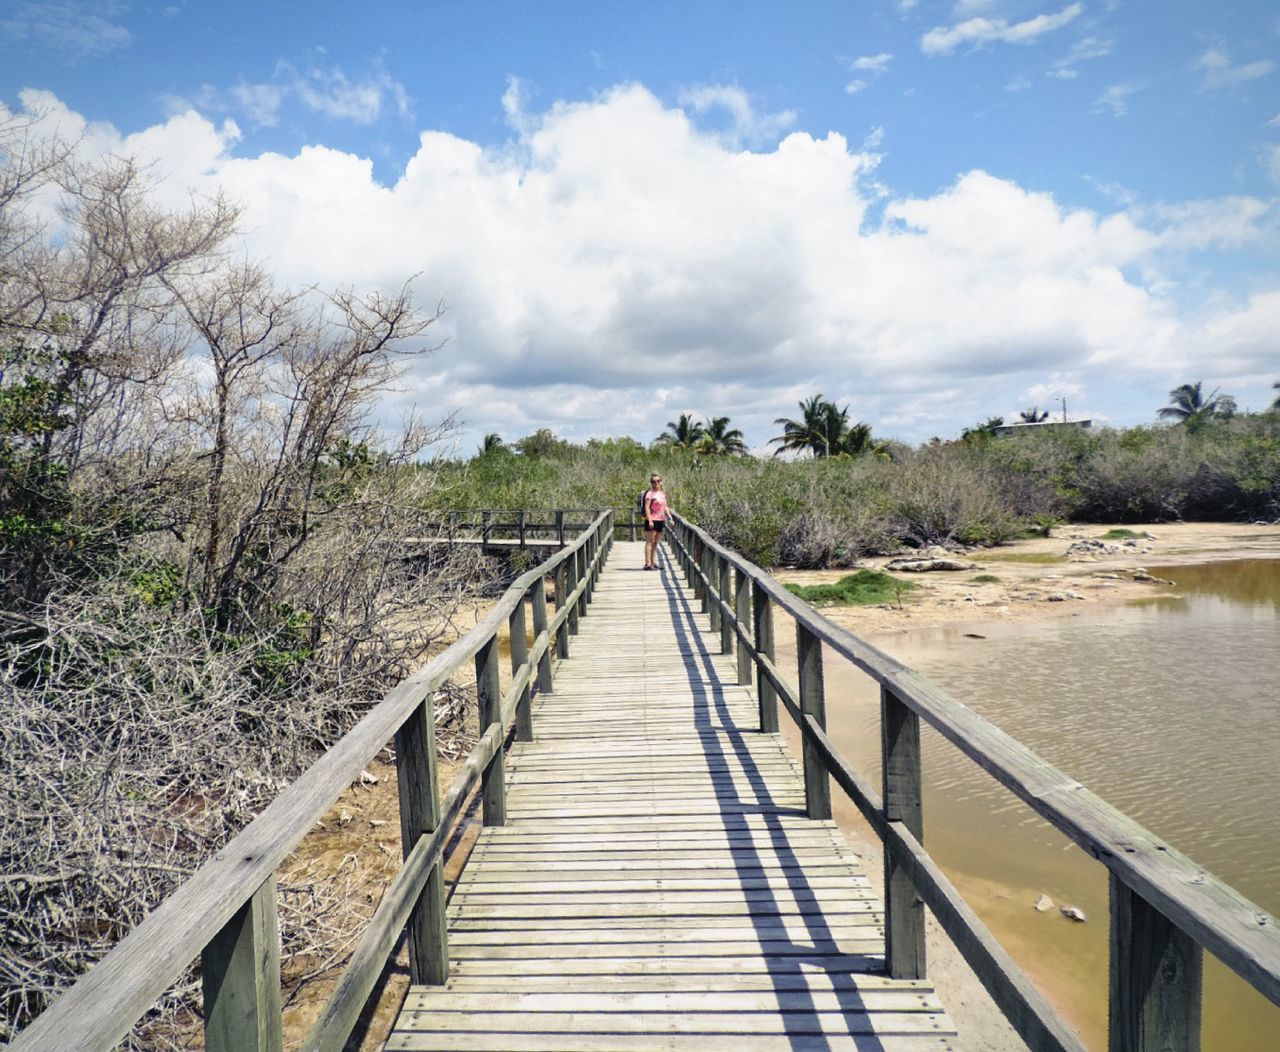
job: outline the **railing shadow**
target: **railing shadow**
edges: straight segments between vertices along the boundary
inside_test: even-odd
[[[800,977],[819,971],[826,976],[842,1015],[870,1014],[856,980],[857,974],[883,971],[883,956],[844,952],[821,907],[822,898],[796,854],[783,821],[783,815],[805,815],[805,809],[779,805],[747,742],[758,730],[739,730],[733,719],[721,679],[690,600],[666,551],[662,550],[661,577],[693,699],[695,729],[705,755],[726,838],[751,925],[755,931],[779,1009],[795,1027],[786,1035],[792,1047],[812,1048],[818,1039],[827,1044],[818,1009],[808,986]],[[813,905],[814,910],[797,912],[795,924],[803,924],[809,941],[797,941],[788,934],[789,922],[775,891],[782,885],[798,906]],[[762,818],[770,850],[784,871],[781,880],[771,880],[748,814]],[[853,1034],[860,1048],[882,1051],[885,1047],[877,1034]],[[732,775],[736,760],[752,796],[744,800]],[[733,834],[747,834],[735,841]]]

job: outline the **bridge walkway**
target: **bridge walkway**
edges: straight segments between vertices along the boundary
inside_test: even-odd
[[[884,970],[883,907],[833,823],[806,818],[802,772],[778,735],[760,733],[754,690],[736,685],[736,665],[697,615],[698,605],[671,563],[657,573],[642,572],[642,544],[617,542],[551,693],[535,701],[534,742],[515,744],[507,766],[507,825],[485,828],[449,902],[450,969],[447,985],[412,987],[387,1049],[641,1049],[940,1050],[961,1046],[929,982],[888,979]]]

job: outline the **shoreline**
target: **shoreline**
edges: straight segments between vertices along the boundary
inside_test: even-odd
[[[1053,529],[1049,536],[1019,541],[994,549],[973,549],[947,557],[975,566],[966,570],[890,574],[923,586],[896,603],[862,607],[825,607],[819,611],[830,620],[878,647],[891,648],[895,637],[940,627],[962,630],[1077,616],[1139,600],[1178,596],[1177,583],[1134,576],[1155,567],[1167,568],[1227,560],[1280,558],[1280,524],[1173,523],[1129,526],[1129,530],[1151,534],[1130,544],[1107,541],[1118,549],[1080,558],[1067,558],[1067,550],[1077,541],[1097,539],[1113,527],[1080,523]],[[1005,1052],[1026,1049],[958,951],[930,915],[927,927],[928,974],[969,1047]],[[872,886],[883,895],[883,851],[880,841],[861,820],[840,818],[840,828],[862,859]],[[1049,961],[1027,972],[1069,1025],[1077,1025],[1071,1000],[1053,979]],[[812,584],[832,582],[854,570],[804,571],[781,568],[772,572],[783,583]],[[893,557],[863,559],[862,566],[882,571]],[[798,732],[783,720],[792,747],[798,744]],[[996,581],[974,581],[979,576],[996,577]]]

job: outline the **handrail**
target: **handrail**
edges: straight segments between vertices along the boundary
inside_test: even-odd
[[[776,726],[776,697],[800,727],[804,742],[807,797],[811,817],[830,817],[829,802],[823,800],[829,773],[886,843],[886,951],[890,973],[898,977],[924,972],[923,935],[916,898],[931,909],[1020,1034],[1032,1048],[1080,1048],[1079,1042],[1012,962],[924,850],[918,725],[921,718],[1035,811],[1107,867],[1111,875],[1111,1048],[1199,1048],[1201,947],[1208,950],[1273,1002],[1280,1005],[1280,925],[1272,916],[916,672],[821,616],[759,567],[721,545],[674,512],[668,536],[727,653],[737,640],[740,682],[749,682],[752,665],[756,671],[763,729]],[[820,643],[881,683],[884,792],[880,798],[839,754],[826,734]],[[782,608],[796,622],[800,687],[785,682],[773,661],[772,608]],[[731,596],[730,567],[737,580]]]
[[[325,1017],[350,1021],[345,1033],[331,1029],[307,1047],[340,1048],[408,917],[411,967],[415,981],[442,981],[448,970],[440,857],[471,789],[481,780],[485,824],[502,824],[505,808],[501,757],[513,716],[517,739],[529,738],[530,691],[551,689],[551,647],[564,659],[611,546],[613,513],[606,508],[571,544],[516,579],[473,630],[393,688],[338,742],[24,1030],[11,1046],[16,1052],[112,1050],[197,955],[202,955],[208,1052],[240,1052],[280,1048],[279,965],[274,872],[280,863],[393,735],[396,739],[405,863],[377,911]],[[431,696],[471,658],[476,662],[482,734],[441,806],[437,791]],[[513,629],[513,680],[505,695],[500,695],[496,633],[505,622]],[[545,577],[555,574],[556,615],[547,619]],[[531,600],[535,640],[525,647],[524,600]]]

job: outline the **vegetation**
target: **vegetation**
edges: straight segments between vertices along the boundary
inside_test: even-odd
[[[801,415],[800,419],[778,418],[774,423],[783,426],[783,434],[769,441],[780,445],[775,455],[787,452],[809,452],[815,459],[842,455],[856,456],[873,450],[870,426],[862,423],[850,423],[847,406],[842,409],[817,394],[800,402]]]
[[[1104,540],[1128,540],[1149,539],[1151,535],[1146,531],[1136,531],[1126,528],[1114,528],[1102,534],[1099,539]]]
[[[235,249],[236,208],[219,197],[170,213],[155,208],[144,171],[125,159],[87,165],[13,120],[0,126],[0,732],[9,761],[0,772],[0,929],[0,1044],[110,947],[350,726],[384,690],[420,664],[472,587],[475,561],[450,558],[422,568],[403,561],[404,537],[431,525],[433,475],[410,468],[423,460],[440,429],[413,424],[394,435],[375,433],[367,418],[436,316],[415,312],[407,286],[391,294],[285,291]],[[284,948],[295,974],[316,972],[341,957],[363,904],[326,888],[321,877],[285,888]],[[160,1017],[178,1010],[197,986],[188,976],[160,1005]],[[133,1047],[165,1047],[154,1029],[134,1035]],[[52,203],[60,220],[55,232],[41,220]]]
[[[788,591],[817,607],[840,605],[870,605],[901,601],[903,595],[920,587],[916,583],[898,579],[884,572],[862,569],[853,574],[844,576],[834,583],[809,586],[787,584]]]
[[[1071,520],[1123,523],[1192,519],[1275,519],[1280,516],[1280,411],[1209,418],[1199,427],[1158,425],[1125,429],[1032,429],[1013,435],[886,449],[883,456],[811,456],[798,459],[699,456],[696,449],[663,443],[647,448],[632,439],[595,440],[579,446],[558,440],[538,443],[544,452],[526,457],[511,449],[432,468],[439,507],[631,507],[650,470],[662,472],[674,507],[759,564],[807,567],[850,567],[865,555],[939,543],[998,544]]]
[[[1207,420],[1229,418],[1236,412],[1236,402],[1230,395],[1222,394],[1216,389],[1206,397],[1202,395],[1202,381],[1186,383],[1170,391],[1170,404],[1160,409],[1157,413],[1161,419],[1173,420],[1193,428],[1203,425]]]
[[[972,581],[975,583],[991,584],[1000,583],[1001,578],[996,575],[990,574],[981,574],[973,576]]]

